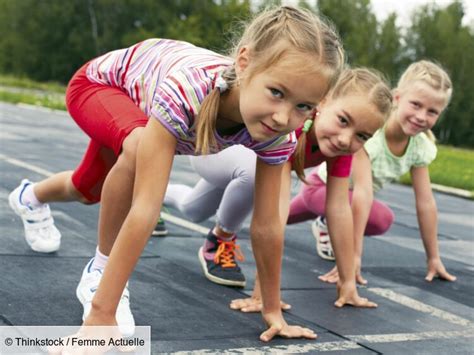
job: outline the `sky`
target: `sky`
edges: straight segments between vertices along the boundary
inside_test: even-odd
[[[392,12],[396,12],[398,19],[398,25],[405,26],[409,24],[411,12],[418,7],[425,4],[434,3],[443,8],[453,2],[453,0],[371,0],[372,8],[374,13],[379,20],[383,20]],[[463,20],[463,24],[474,23],[474,0],[463,0],[464,5],[465,15]]]
[[[453,2],[453,0],[371,0],[372,8],[375,15],[377,16],[378,20],[383,20],[392,12],[396,12],[398,20],[397,23],[400,26],[405,26],[409,25],[411,12],[418,7],[430,3],[434,3],[442,7],[444,7]],[[474,27],[474,0],[463,0],[465,12],[466,13],[463,20],[463,24],[471,23]],[[298,0],[287,0],[282,3],[291,4],[296,4]],[[317,0],[309,0],[308,3],[315,4]],[[345,0],[348,1],[352,0]]]

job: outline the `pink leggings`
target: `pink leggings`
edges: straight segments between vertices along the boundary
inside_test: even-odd
[[[304,184],[300,192],[291,202],[288,224],[298,223],[309,219],[313,219],[319,216],[325,216],[326,189],[326,185],[319,177],[316,173],[317,169],[314,169],[307,179],[309,185]],[[368,222],[365,231],[365,235],[369,236],[374,235],[380,235],[385,233],[393,223],[394,215],[391,209],[383,203],[374,199],[370,212]],[[349,196],[351,202],[352,200],[352,191],[349,191]]]

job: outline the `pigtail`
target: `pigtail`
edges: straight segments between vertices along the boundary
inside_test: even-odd
[[[209,95],[206,96],[202,103],[198,116],[196,131],[196,145],[195,152],[198,154],[208,154],[214,151],[218,147],[214,133],[216,129],[216,124],[219,108],[220,96],[220,92],[218,88],[214,88]]]
[[[431,142],[436,143],[436,137],[434,133],[431,129],[430,129],[425,132],[425,133],[427,137]]]
[[[305,149],[306,145],[307,137],[306,138],[307,133],[303,132],[298,139],[296,148],[294,154],[293,153],[292,167],[295,172],[297,176],[303,183],[307,184],[304,171],[305,157]]]

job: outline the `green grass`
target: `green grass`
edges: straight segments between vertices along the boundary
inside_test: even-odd
[[[27,104],[41,106],[53,109],[66,110],[66,108],[63,96],[55,94],[56,95],[48,94],[35,94],[28,92],[11,92],[0,89],[0,101],[3,101],[13,103],[25,103]]]
[[[470,191],[472,196],[474,196],[474,150],[462,149],[449,146],[438,145],[438,152],[437,157],[433,163],[429,166],[430,175],[432,183],[458,188]],[[406,174],[401,179],[401,183],[411,183],[410,175]]]
[[[66,87],[63,85],[56,82],[37,82],[27,78],[22,78],[16,77],[9,75],[5,75],[1,74],[0,77],[0,86],[5,86],[25,89],[36,90],[41,90],[56,93],[64,94]]]

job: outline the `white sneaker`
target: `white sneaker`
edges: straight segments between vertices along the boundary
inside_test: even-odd
[[[9,194],[9,205],[18,216],[20,216],[23,222],[25,234],[25,238],[31,249],[37,252],[48,253],[56,251],[59,249],[60,245],[61,234],[54,224],[54,221],[48,204],[44,204],[36,209],[22,204],[20,199],[24,189],[32,183],[25,178],[18,187]]]
[[[99,285],[103,273],[99,270],[90,270],[94,259],[93,257],[84,268],[81,279],[76,290],[76,295],[83,306],[83,322],[90,312],[92,305],[92,300]],[[130,309],[128,285],[128,282],[127,282],[119,303],[116,313],[116,320],[121,334],[125,337],[131,337],[135,332],[135,323],[133,315]]]
[[[324,218],[319,215],[312,224],[311,228],[312,228],[313,235],[316,241],[316,248],[318,255],[322,258],[326,260],[334,261],[335,257],[328,232],[327,226]]]

